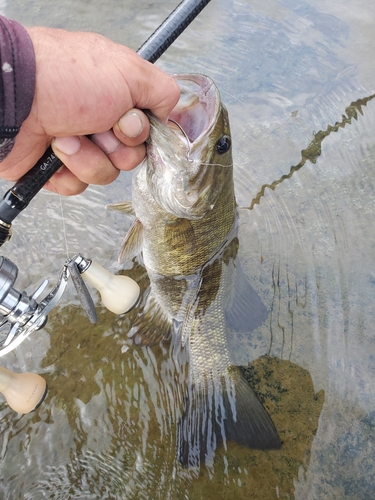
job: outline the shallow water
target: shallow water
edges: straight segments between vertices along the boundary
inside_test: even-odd
[[[16,371],[39,371],[48,381],[49,394],[43,405],[32,415],[20,416],[1,403],[0,496],[5,499],[52,499],[143,498],[198,499],[221,498],[372,499],[374,480],[374,405],[375,345],[372,339],[375,308],[375,240],[373,226],[375,211],[375,98],[373,48],[375,43],[374,12],[371,3],[360,0],[332,1],[213,1],[157,64],[169,72],[203,72],[213,77],[230,112],[234,151],[236,192],[240,210],[240,259],[249,281],[269,310],[268,320],[249,335],[233,335],[230,341],[234,361],[242,366],[274,420],[284,444],[280,451],[266,452],[245,449],[229,443],[227,450],[218,448],[213,467],[202,467],[199,473],[182,469],[175,461],[175,432],[179,409],[178,383],[166,350],[125,346],[132,315],[120,318],[105,311],[96,297],[99,322],[94,328],[83,315],[71,286],[45,328],[1,360],[1,364]],[[124,174],[109,187],[92,187],[79,197],[64,199],[42,192],[14,224],[14,237],[2,249],[20,268],[17,284],[31,292],[45,276],[54,282],[66,256],[80,252],[114,271],[120,270],[116,261],[119,245],[131,221],[104,210],[105,203],[131,198],[131,173]],[[175,6],[175,2],[91,1],[2,0],[0,12],[23,23],[96,31],[137,49]],[[141,266],[129,270],[145,289],[148,283]]]

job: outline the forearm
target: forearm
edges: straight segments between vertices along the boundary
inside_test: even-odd
[[[35,89],[35,59],[33,45],[29,36],[23,26],[16,22],[8,20],[0,15],[0,133],[0,162],[4,159],[12,148],[17,134],[23,122],[28,116],[30,112],[33,100]]]

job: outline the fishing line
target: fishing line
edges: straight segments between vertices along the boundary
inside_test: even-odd
[[[245,102],[241,100],[241,99],[225,90],[221,89],[220,90],[220,94],[224,93],[226,94],[243,105],[245,104]]]
[[[196,162],[198,162],[200,166],[212,166],[229,167],[233,167],[233,163],[231,164],[226,165],[215,163],[203,163],[198,160],[197,160],[190,158],[191,148],[191,143],[189,138],[187,134],[180,124],[176,121],[170,118],[168,118],[168,122],[170,122],[174,124],[181,132],[185,138],[187,143],[188,150],[186,154],[186,159],[191,163],[198,161]]]
[[[202,166],[217,166],[227,168],[234,167],[234,164],[228,164],[210,163],[203,163],[199,162],[199,165]],[[192,162],[196,161],[197,160],[189,159],[188,157],[188,160]]]
[[[66,255],[69,260],[69,253],[68,244],[66,227],[64,213],[62,198],[62,195],[59,193],[57,193],[59,198],[62,221],[63,234],[65,246],[66,254]]]

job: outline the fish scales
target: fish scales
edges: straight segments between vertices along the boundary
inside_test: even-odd
[[[146,266],[162,275],[189,275],[208,261],[223,242],[234,222],[235,216],[235,204],[231,156],[224,165],[216,165],[221,171],[217,179],[213,178],[211,183],[219,184],[214,191],[218,193],[213,201],[214,207],[205,214],[198,220],[191,219],[178,217],[166,212],[155,199],[149,197],[149,184],[146,169],[136,175],[133,181],[133,206],[138,218],[142,221],[143,229],[143,256]],[[223,119],[216,127],[229,133],[229,124],[227,119]],[[152,118],[151,123],[151,138],[155,128],[161,125]],[[218,155],[210,155],[207,160],[214,165]],[[172,139],[166,137],[165,142]],[[215,231],[210,230],[215,225]],[[190,183],[194,183],[194,177]],[[206,182],[211,182],[208,178]]]
[[[279,448],[281,444],[275,428],[268,414],[231,360],[227,342],[227,334],[231,327],[248,331],[262,323],[267,316],[266,308],[243,276],[237,257],[238,246],[236,205],[234,192],[230,129],[227,111],[221,102],[219,92],[211,79],[203,75],[177,75],[176,79],[181,89],[181,99],[171,114],[169,125],[161,124],[150,114],[150,136],[147,142],[147,158],[133,178],[132,204],[137,220],[125,239],[122,255],[128,257],[142,250],[144,263],[150,279],[150,292],[143,310],[139,314],[129,334],[138,343],[149,345],[168,338],[188,353],[188,377],[182,414],[178,427],[178,458],[184,466],[195,466],[213,459],[216,446],[229,440],[251,447],[265,449]],[[125,202],[124,211],[129,212],[129,203]],[[113,208],[122,209],[118,204]]]

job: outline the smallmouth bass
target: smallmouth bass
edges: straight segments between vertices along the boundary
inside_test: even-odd
[[[112,205],[112,209],[117,209],[136,217],[124,241],[120,256],[122,260],[127,260],[142,252],[144,264],[150,279],[150,291],[145,307],[140,313],[129,334],[137,344],[150,345],[169,339],[188,354],[188,377],[183,410],[178,427],[178,459],[185,466],[197,466],[203,461],[212,462],[216,446],[230,440],[253,448],[276,449],[282,446],[272,420],[239,370],[231,361],[227,343],[227,331],[231,328],[248,332],[263,322],[267,316],[267,310],[242,273],[236,257],[238,248],[236,203],[234,194],[232,150],[228,114],[220,99],[218,90],[210,78],[202,75],[178,75],[176,79],[181,89],[180,101],[172,112],[167,126],[150,116],[150,136],[147,142],[147,157],[133,178],[132,201]]]

